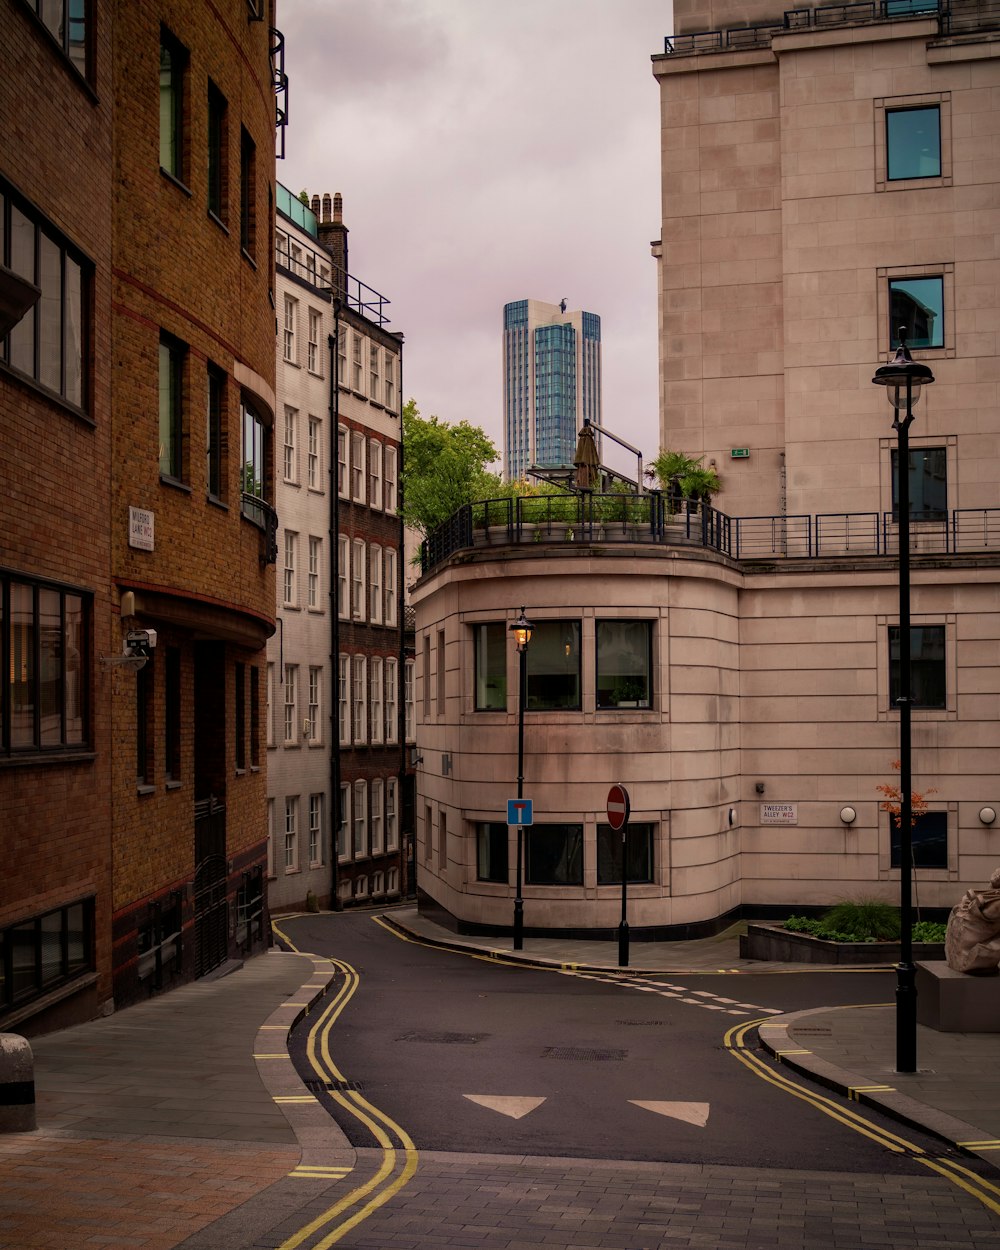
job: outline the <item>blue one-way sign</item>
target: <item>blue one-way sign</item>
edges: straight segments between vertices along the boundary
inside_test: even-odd
[[[533,824],[532,799],[518,798],[520,799],[508,799],[507,804],[507,825],[512,826],[529,826]]]

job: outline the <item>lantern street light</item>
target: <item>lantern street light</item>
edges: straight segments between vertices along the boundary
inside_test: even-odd
[[[524,715],[526,699],[526,655],[533,628],[533,624],[526,619],[523,606],[519,618],[508,627],[514,638],[518,657],[519,671],[518,728],[517,800],[523,799],[523,767]],[[522,889],[523,867],[523,827],[519,820],[516,831],[516,883],[513,931],[513,950],[523,950],[523,904]]]
[[[935,381],[932,371],[926,366],[913,361],[905,341],[905,328],[899,328],[900,345],[892,362],[877,369],[872,383],[886,388],[887,397],[895,412],[893,427],[897,432],[897,484],[899,575],[899,660],[897,705],[900,717],[899,741],[900,747],[900,898],[901,942],[896,991],[896,1071],[908,1073],[916,1072],[916,976],[912,948],[912,778],[911,691],[909,430],[921,387]]]

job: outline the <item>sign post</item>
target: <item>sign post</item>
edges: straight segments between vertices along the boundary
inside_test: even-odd
[[[619,949],[619,967],[629,967],[629,928],[627,920],[627,845],[628,822],[630,811],[630,800],[627,790],[619,783],[610,788],[607,800],[607,808],[608,822],[612,830],[621,831],[622,841],[622,878],[621,921],[618,929]]]

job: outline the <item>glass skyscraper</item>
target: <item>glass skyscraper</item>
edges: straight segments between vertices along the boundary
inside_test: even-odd
[[[519,300],[504,306],[504,473],[509,480],[524,477],[530,467],[550,468],[571,467],[579,430],[585,418],[601,424],[601,329],[599,315],[581,311],[567,312],[565,302],[555,305],[533,300]]]

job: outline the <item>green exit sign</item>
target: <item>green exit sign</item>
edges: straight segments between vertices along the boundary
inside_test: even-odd
[[[750,449],[745,447],[743,448],[735,448],[731,449],[731,459],[738,459],[749,458],[750,454]]]

